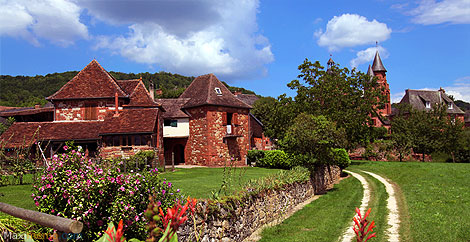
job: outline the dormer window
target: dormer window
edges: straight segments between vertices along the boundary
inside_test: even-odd
[[[214,89],[217,94],[218,95],[222,95],[222,92],[220,88],[216,87],[214,88],[216,89]]]
[[[453,109],[453,103],[448,103],[448,109]]]
[[[427,109],[430,109],[431,107],[431,103],[428,101],[427,100],[425,104]]]

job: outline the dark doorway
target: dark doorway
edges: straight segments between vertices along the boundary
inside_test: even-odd
[[[176,144],[173,149],[174,154],[175,164],[178,164],[185,163],[184,148],[184,146],[180,144]]]

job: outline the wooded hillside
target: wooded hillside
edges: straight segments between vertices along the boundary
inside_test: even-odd
[[[44,76],[43,75],[29,76],[20,76],[0,75],[0,106],[9,106],[26,107],[38,104],[42,105],[46,103],[45,97],[50,96],[62,87],[67,82],[73,78],[79,71],[68,71],[68,72],[48,74]],[[111,72],[109,73],[118,80],[139,79],[141,76],[148,89],[151,80],[155,84],[155,88],[164,90],[162,98],[175,98],[179,96],[192,81],[195,77],[189,77],[165,72],[151,73],[133,73]],[[246,94],[255,94],[252,91],[241,88],[229,86],[224,82],[231,91],[240,91]]]

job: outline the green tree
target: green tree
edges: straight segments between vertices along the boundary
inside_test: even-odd
[[[324,193],[325,189],[325,169],[329,169],[331,165],[335,164],[336,153],[334,152],[333,148],[339,148],[343,147],[345,140],[344,130],[337,128],[335,123],[331,122],[324,116],[315,116],[305,113],[301,113],[294,119],[293,123],[289,128],[284,138],[280,143],[281,147],[286,151],[304,157],[302,165],[306,167],[310,170],[315,189],[315,193],[318,194]]]
[[[347,142],[348,148],[353,148],[357,145],[367,143],[373,136],[373,129],[370,128],[371,118],[376,115],[376,110],[384,105],[383,89],[378,84],[375,78],[358,71],[340,67],[334,63],[327,71],[319,62],[312,63],[307,59],[298,68],[301,73],[298,77],[303,81],[294,80],[288,84],[290,88],[297,91],[295,98],[299,111],[317,115],[322,115],[336,123],[338,127],[343,128],[346,132]]]
[[[297,115],[299,111],[295,108],[296,104],[292,99],[284,94],[277,99],[270,97],[265,97],[259,99],[254,103],[252,113],[263,123],[266,136],[267,136],[276,140],[280,140],[283,139],[286,133],[292,122]]]

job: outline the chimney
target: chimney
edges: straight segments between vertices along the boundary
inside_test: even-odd
[[[155,93],[154,88],[154,83],[152,82],[150,82],[149,89],[150,96],[152,100],[155,100],[155,95],[154,97]]]
[[[118,106],[119,108],[118,103],[118,94],[116,91],[115,96],[115,112],[114,116],[118,116],[119,115]]]
[[[163,93],[162,89],[158,89],[157,88],[156,93],[157,96],[161,96]]]
[[[443,93],[445,93],[445,91],[441,86],[439,90],[439,91]]]

